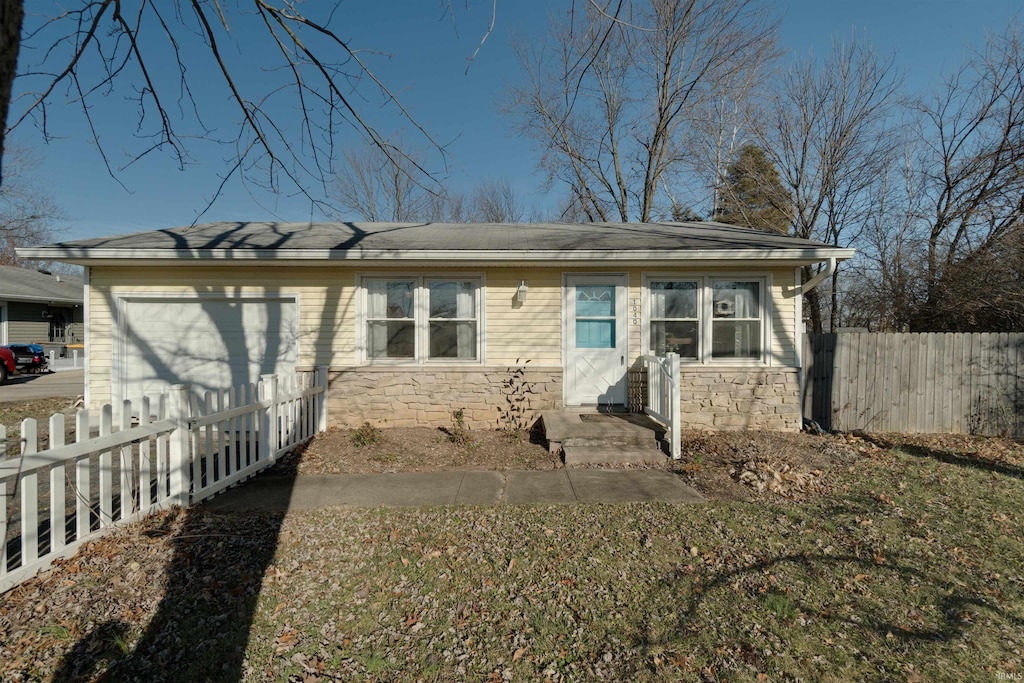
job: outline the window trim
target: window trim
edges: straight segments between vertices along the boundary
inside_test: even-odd
[[[705,346],[704,331],[705,324],[704,315],[705,282],[698,276],[684,278],[679,276],[670,278],[660,278],[656,277],[644,282],[644,292],[641,304],[641,311],[646,313],[647,320],[644,326],[644,353],[650,353],[650,346],[651,326],[656,319],[652,316],[651,303],[652,282],[664,282],[695,283],[696,318],[657,318],[657,320],[672,321],[695,321],[697,326],[697,358],[692,358],[680,356],[681,362],[690,364],[699,363],[703,356]]]
[[[643,273],[641,295],[641,345],[643,354],[650,354],[651,330],[651,312],[650,295],[652,282],[676,281],[698,283],[699,331],[699,347],[697,360],[680,357],[680,364],[692,367],[729,366],[768,367],[773,366],[772,339],[772,323],[774,316],[772,289],[772,273],[763,271],[676,271]],[[759,286],[760,336],[760,353],[758,358],[712,358],[713,310],[712,281],[758,282]]]
[[[357,366],[443,366],[447,365],[470,366],[484,365],[486,344],[485,332],[486,282],[484,272],[434,272],[397,270],[356,273],[356,301],[355,360]],[[476,283],[475,306],[477,328],[476,343],[476,358],[470,359],[447,358],[429,359],[429,331],[430,319],[428,287],[431,281],[472,281]],[[369,308],[367,280],[414,281],[413,317],[415,346],[413,358],[369,358],[368,339]]]

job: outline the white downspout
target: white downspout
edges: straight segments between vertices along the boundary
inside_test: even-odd
[[[806,294],[821,284],[824,280],[833,276],[837,270],[838,260],[834,257],[830,257],[827,267],[805,283],[800,286],[796,303],[796,313],[797,339],[796,350],[798,361],[798,387],[802,428],[806,380],[803,353],[803,332],[801,328],[804,324],[802,318],[802,296]],[[802,269],[798,267],[796,273],[800,273]]]
[[[821,282],[835,274],[838,263],[836,257],[830,257],[826,269],[820,272],[801,286],[799,294],[803,296],[818,286]]]

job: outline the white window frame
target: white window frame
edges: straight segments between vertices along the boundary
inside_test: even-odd
[[[697,276],[687,277],[676,275],[672,277],[652,277],[644,282],[643,297],[640,308],[646,317],[643,328],[643,354],[651,354],[651,326],[654,319],[652,315],[651,300],[652,282],[663,282],[696,283],[695,293],[697,314],[696,321],[698,330],[697,349],[697,359],[679,356],[682,363],[697,363],[701,361],[705,347],[705,338],[704,329],[707,323],[704,312],[705,284],[702,277]],[[687,320],[691,319],[660,318],[661,320],[672,321]]]
[[[650,354],[651,312],[650,295],[652,282],[698,282],[697,294],[699,313],[698,322],[700,339],[697,359],[680,358],[680,363],[685,366],[735,366],[764,367],[772,365],[772,322],[773,318],[772,301],[772,276],[770,272],[664,272],[644,273],[642,280],[642,327],[641,332],[642,354]],[[712,358],[713,310],[713,298],[712,285],[714,281],[756,282],[759,286],[760,336],[760,353],[758,358]]]
[[[356,277],[356,365],[394,366],[445,365],[476,366],[485,364],[485,299],[486,289],[484,273],[446,272],[430,273],[398,271],[358,273]],[[429,359],[429,331],[430,319],[428,287],[430,283],[440,281],[470,281],[476,283],[475,300],[475,319],[477,324],[476,345],[476,358],[470,359],[447,358]],[[369,307],[367,282],[373,280],[400,281],[414,281],[413,319],[415,343],[413,358],[370,358],[368,351],[368,315]]]

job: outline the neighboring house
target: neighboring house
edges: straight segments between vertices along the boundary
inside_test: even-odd
[[[292,368],[330,367],[330,415],[334,423],[354,425],[367,421],[395,426],[451,424],[451,411],[462,408],[470,425],[494,426],[511,368],[525,366],[533,410],[575,405],[626,405],[642,354],[676,352],[682,357],[683,421],[688,427],[799,429],[800,419],[801,292],[817,282],[801,283],[801,266],[851,258],[853,250],[716,223],[598,224],[514,224],[217,223],[19,249],[20,256],[85,265],[89,404],[133,397],[175,383],[190,383],[199,392],[254,382],[259,375]]]
[[[81,277],[54,274],[44,271],[8,266],[0,266],[0,345],[14,343],[35,343],[58,349],[69,344],[81,343],[84,338],[83,311],[83,281]]]

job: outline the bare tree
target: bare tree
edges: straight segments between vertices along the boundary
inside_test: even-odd
[[[47,139],[54,134],[48,113],[51,106],[78,105],[110,174],[115,177],[134,161],[158,151],[169,153],[182,168],[192,161],[190,150],[202,141],[230,146],[232,157],[210,202],[215,199],[233,176],[272,192],[299,192],[319,207],[334,176],[337,144],[352,131],[408,173],[429,184],[429,176],[416,161],[391,144],[364,113],[378,106],[402,118],[428,148],[444,157],[443,147],[435,142],[371,68],[373,53],[359,48],[339,33],[340,2],[297,4],[288,0],[168,0],[84,0],[65,10],[55,3],[52,15],[30,15],[22,28],[23,0],[0,0],[0,121],[10,124],[0,132],[0,152],[5,132],[33,122]],[[127,163],[118,163],[93,111],[111,91],[125,94],[136,103],[135,147],[127,152]],[[234,122],[217,119],[224,93],[235,110]],[[24,66],[11,99],[19,48]],[[195,74],[219,84],[216,88],[200,87]],[[116,144],[131,142],[132,135],[125,135]],[[444,1],[440,8],[453,11]],[[258,68],[258,79],[249,74]]]
[[[872,208],[866,215],[856,244],[858,257],[843,274],[845,299],[841,304],[841,318],[846,325],[866,328],[872,331],[909,332],[912,317],[923,294],[925,251],[920,218],[924,211],[919,171],[916,167],[920,157],[916,147],[921,144],[913,126],[901,125],[894,133],[895,145],[894,152],[883,159],[874,182],[869,185],[867,201]]]
[[[519,222],[525,219],[526,211],[511,184],[506,180],[485,180],[476,186],[472,194],[470,214],[472,222],[505,223]]]
[[[48,242],[53,240],[59,230],[59,224],[64,218],[63,212],[50,197],[40,192],[38,188],[43,185],[34,173],[34,157],[21,147],[8,146],[6,153],[6,164],[7,172],[4,183],[0,188],[0,265],[26,265],[14,252],[17,247]]]
[[[776,63],[781,52],[773,41],[763,41],[753,47],[760,52],[751,59],[752,67],[723,75],[710,94],[690,110],[691,132],[682,140],[685,174],[676,182],[688,190],[687,204],[703,204],[708,215],[714,216],[720,213],[723,200],[723,190],[727,182],[728,166],[739,154],[741,149],[755,140],[750,127],[758,118],[757,102],[761,91],[770,92],[771,79],[777,75]],[[685,204],[679,197],[680,189],[670,192],[665,182],[665,189],[674,205]]]
[[[376,147],[366,147],[358,150],[347,150],[344,155],[344,166],[339,172],[333,194],[340,205],[363,220],[391,222],[482,222],[503,223],[524,221],[526,211],[520,198],[508,180],[487,180],[480,183],[470,192],[468,200],[464,195],[449,190],[439,182],[433,187],[418,182],[414,169],[404,167],[401,160],[396,164]],[[410,152],[411,161],[419,164],[417,154]]]
[[[17,68],[23,18],[23,0],[0,0],[0,187],[4,183],[4,154],[6,125],[14,78]]]
[[[461,194],[443,188],[438,192],[433,192],[428,195],[427,207],[423,220],[434,222],[461,223],[469,221],[469,211],[465,197]]]
[[[420,164],[414,155],[403,159],[391,159],[380,147],[367,146],[357,149],[350,149],[345,151],[333,191],[339,204],[365,221],[379,221],[402,222],[423,220],[431,202],[431,193],[419,181],[415,170]]]
[[[834,43],[830,57],[821,63],[809,58],[784,73],[764,115],[759,133],[763,147],[778,170],[792,203],[792,235],[817,240],[839,246],[848,246],[855,240],[873,209],[870,190],[892,149],[890,123],[901,81],[893,67],[893,58],[880,58],[871,48],[854,39],[846,43]],[[826,312],[837,310],[838,270],[832,281],[830,302],[821,301],[821,290],[813,290],[807,295],[805,308],[815,332],[823,331]],[[829,327],[834,331],[839,321],[831,314]],[[808,267],[807,278],[814,273]]]
[[[524,73],[524,82],[512,88],[506,109],[517,118],[521,132],[535,141],[541,150],[540,166],[548,173],[548,183],[562,182],[571,190],[570,206],[594,220],[650,221],[655,213],[658,191],[684,160],[682,141],[693,127],[693,116],[721,84],[734,82],[740,75],[757,68],[766,53],[764,45],[774,45],[776,27],[762,4],[747,0],[650,0],[577,3],[567,17],[552,20],[549,43],[534,50],[521,43],[515,45]]]
[[[1000,279],[1012,284],[1018,273],[1024,218],[1024,92],[1024,37],[1021,25],[1010,25],[1003,34],[990,37],[983,49],[971,55],[963,67],[949,78],[940,93],[917,104],[921,114],[919,154],[911,171],[929,210],[920,216],[925,243],[925,295],[914,321],[915,330],[947,329],[951,316],[963,317],[978,308],[1006,308],[992,300],[1002,294],[984,283],[993,281],[992,269],[1005,271]],[[1019,297],[1023,288],[1017,278],[1014,293]],[[1018,317],[1015,324],[1024,324],[1024,317]]]

